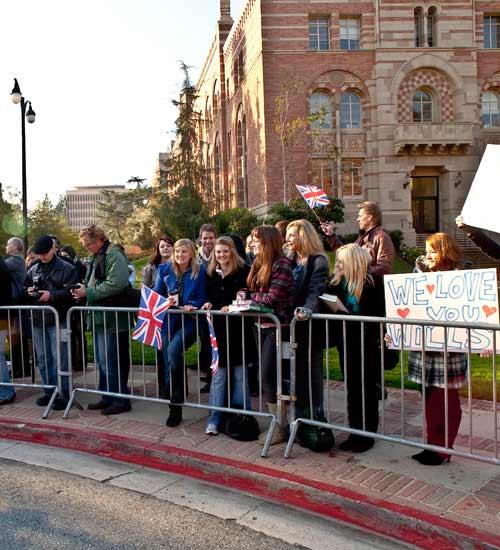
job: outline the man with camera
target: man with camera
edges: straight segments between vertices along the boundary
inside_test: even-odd
[[[71,287],[78,283],[78,274],[73,265],[57,257],[53,239],[49,236],[43,236],[36,241],[33,247],[34,253],[38,255],[40,261],[33,265],[28,271],[25,283],[25,292],[31,304],[53,306],[59,314],[61,371],[68,372],[66,316],[68,310],[73,304],[71,292]],[[54,315],[46,310],[33,310],[33,339],[36,365],[40,372],[43,384],[53,386],[57,385],[57,336]],[[52,407],[56,410],[61,410],[65,408],[68,397],[68,377],[62,376],[62,394],[57,397]],[[36,403],[40,406],[45,406],[49,404],[51,393],[47,388],[44,396],[37,399]]]

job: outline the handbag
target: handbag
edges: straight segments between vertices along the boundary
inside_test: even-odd
[[[225,413],[222,418],[219,427],[219,431],[225,434],[229,437],[241,441],[253,441],[258,439],[260,434],[260,429],[257,420],[253,416],[236,413]]]

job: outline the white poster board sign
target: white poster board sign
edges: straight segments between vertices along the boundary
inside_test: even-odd
[[[429,320],[439,322],[464,322],[471,326],[475,323],[485,323],[495,325],[499,322],[497,276],[495,268],[485,269],[388,275],[384,276],[386,311],[386,316],[403,320]],[[390,348],[401,349],[402,332],[405,350],[422,350],[423,338],[426,351],[445,351],[445,328],[437,326],[429,326],[422,330],[422,326],[410,325],[388,324],[387,331],[392,341]],[[464,328],[447,328],[447,352],[466,352],[468,348],[468,331]],[[471,352],[477,352],[493,348],[493,333],[486,330],[470,329]],[[497,336],[497,349],[500,345],[500,332]]]
[[[498,208],[500,201],[500,145],[488,144],[483,155],[482,159],[473,181],[461,213],[464,219],[464,224],[500,233],[500,218]]]

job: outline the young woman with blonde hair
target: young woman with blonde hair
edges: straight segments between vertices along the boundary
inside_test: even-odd
[[[175,302],[176,308],[188,311],[199,309],[206,301],[206,274],[205,267],[199,264],[196,259],[196,250],[193,242],[188,239],[180,239],[174,243],[171,260],[167,263],[159,265],[154,290],[165,297],[169,297]],[[174,313],[169,313],[163,325],[162,346],[164,365],[164,381],[166,388],[166,396],[171,399],[170,414],[166,422],[169,427],[176,427],[182,420],[182,407],[178,405],[184,401],[184,352],[196,341],[196,321],[190,316],[184,316],[184,319]]]
[[[245,348],[245,359],[247,364],[250,356],[248,347],[253,343],[251,334],[242,342],[242,321],[238,316],[232,316],[227,319],[225,316],[213,316],[213,322],[219,353],[219,368],[212,378],[210,390],[209,405],[223,408],[227,400],[229,407],[251,409],[251,402],[248,387],[248,374],[243,363],[243,344]],[[207,273],[207,302],[203,305],[203,309],[212,309],[226,311],[228,307],[236,297],[238,291],[246,286],[246,280],[250,269],[237,251],[233,239],[228,236],[222,236],[216,239],[214,250],[209,263]],[[210,435],[218,435],[221,412],[213,409],[207,422],[206,433]],[[228,378],[230,380],[231,396],[226,393]]]
[[[291,222],[287,227],[286,240],[290,258],[294,263],[293,271],[295,294],[295,315],[298,320],[308,320],[313,313],[317,313],[320,309],[319,296],[323,294],[326,288],[329,270],[329,266],[323,245],[315,229],[309,221],[302,219]],[[296,323],[296,341],[298,345],[296,352],[296,393],[297,397],[296,406],[297,417],[303,416],[320,421],[325,421],[323,407],[323,348],[315,343],[315,332],[323,328],[320,323],[309,337],[310,323]],[[308,387],[311,379],[311,388]]]
[[[370,432],[377,432],[379,419],[377,382],[380,375],[380,329],[378,323],[365,322],[362,336],[360,322],[351,322],[347,321],[345,325],[345,348],[343,322],[336,322],[335,328],[329,331],[339,352],[340,368],[345,370],[349,427]],[[337,295],[351,314],[365,316],[385,316],[385,308],[383,282],[377,276],[369,273],[372,257],[369,251],[356,244],[349,244],[339,248],[336,253],[334,276],[326,293]],[[352,434],[340,445],[340,449],[357,453],[369,450],[374,444],[374,438]]]

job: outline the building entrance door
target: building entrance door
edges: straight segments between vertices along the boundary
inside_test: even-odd
[[[439,225],[439,177],[435,176],[414,176],[412,179],[412,207],[413,225],[417,234],[422,233],[433,233],[438,231]]]

